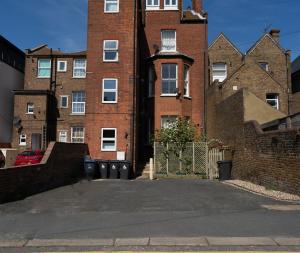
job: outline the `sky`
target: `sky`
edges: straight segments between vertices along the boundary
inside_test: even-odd
[[[1,0],[0,30],[0,34],[5,37],[22,50],[34,47],[41,44],[46,44],[55,49],[59,48],[67,52],[85,50],[86,46],[87,12],[87,0]],[[292,60],[300,54],[300,23],[299,19],[300,7],[300,0],[203,0],[204,4],[204,9],[208,12],[209,18],[209,44],[218,36],[220,32],[225,33],[230,39],[242,52],[246,52],[257,39],[263,34],[266,29],[276,28],[281,30],[281,43],[284,48],[292,50]]]

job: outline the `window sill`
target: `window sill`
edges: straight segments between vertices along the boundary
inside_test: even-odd
[[[49,79],[50,77],[51,76],[47,77],[43,77],[37,76],[38,79]]]
[[[165,7],[164,10],[167,11],[171,10],[174,11],[178,11],[179,10],[178,7]]]
[[[102,104],[118,104],[118,102],[116,101],[112,102],[102,101]]]
[[[179,95],[177,94],[161,94],[160,97],[176,97]]]
[[[68,109],[68,107],[61,107],[58,109]]]
[[[87,76],[81,77],[76,77],[74,76],[71,78],[76,79],[85,79],[86,77]]]
[[[191,100],[193,98],[190,96],[185,96],[184,94],[183,98]]]
[[[101,152],[117,152],[116,148],[115,150],[105,150],[101,149]]]
[[[28,144],[19,144],[19,146],[26,146]]]
[[[103,63],[119,63],[119,60],[103,60]]]
[[[155,11],[160,10],[160,7],[158,6],[146,6],[146,11]]]
[[[114,14],[119,13],[119,9],[118,11],[104,11],[105,14]]]
[[[72,113],[69,115],[74,116],[85,116],[85,113]]]
[[[26,115],[36,115],[33,113],[26,113]]]

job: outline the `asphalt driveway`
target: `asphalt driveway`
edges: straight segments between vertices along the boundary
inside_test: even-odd
[[[268,209],[262,206],[283,205],[288,203],[274,200],[259,196],[216,182],[201,180],[168,180],[146,181],[83,181],[77,184],[56,189],[51,191],[36,195],[21,201],[0,205],[0,239],[27,239],[38,238],[42,239],[61,238],[130,238],[159,236],[164,237],[182,236],[186,237],[201,236],[250,236],[254,237],[269,236],[279,236],[300,237],[300,211],[281,211]]]

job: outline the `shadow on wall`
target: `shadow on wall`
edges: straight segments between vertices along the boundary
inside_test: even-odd
[[[53,142],[50,143],[42,161],[41,164],[36,165],[12,167],[0,170],[0,204],[2,203],[19,200],[27,197],[31,195],[39,193],[62,186],[77,182],[83,176],[84,168],[83,160],[85,155],[89,153],[87,144],[80,144],[58,143]]]

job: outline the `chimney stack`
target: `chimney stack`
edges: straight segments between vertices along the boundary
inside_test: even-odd
[[[269,33],[274,40],[278,43],[280,42],[280,30],[278,29],[272,29]]]
[[[199,13],[202,11],[202,0],[192,0],[192,6],[193,4],[192,8],[193,10]]]

